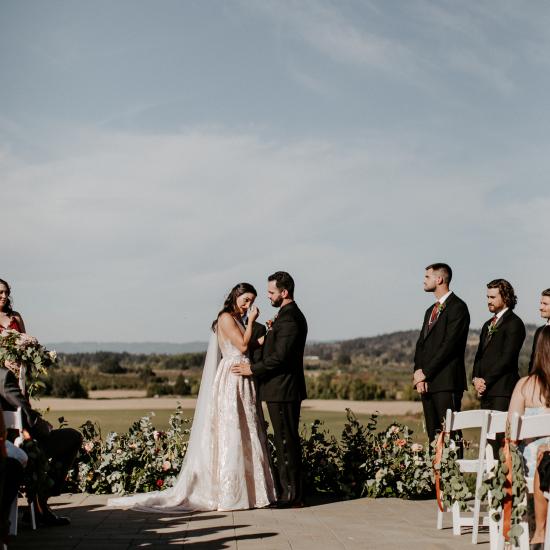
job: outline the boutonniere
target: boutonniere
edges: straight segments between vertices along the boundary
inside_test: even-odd
[[[445,302],[438,304],[438,314],[441,314],[445,308]]]
[[[491,323],[488,328],[488,335],[491,336],[498,331],[498,328],[496,323]]]
[[[268,332],[272,330],[272,328],[273,324],[277,317],[277,315],[276,314],[273,318],[266,321],[265,324]]]

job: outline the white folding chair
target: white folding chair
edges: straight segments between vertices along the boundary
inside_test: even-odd
[[[550,549],[550,492],[545,492],[544,494],[545,498],[549,501],[548,503],[548,507],[546,523],[545,540],[544,544],[546,549]]]
[[[519,442],[525,440],[536,439],[550,436],[550,414],[544,414],[529,416],[520,416],[516,412],[512,417],[510,424],[510,440]],[[519,540],[519,547],[515,546],[512,548],[518,548],[525,550],[529,550],[529,527],[528,522],[524,520],[521,524],[523,532]],[[504,536],[501,524],[498,530],[498,538],[496,548],[500,550],[504,547]],[[529,493],[533,493],[534,479],[526,476],[526,482]],[[550,544],[549,530],[547,523],[546,538],[546,543]],[[493,546],[493,540],[490,545]],[[550,548],[550,546],[545,547]]]
[[[485,456],[485,473],[488,474],[499,461],[499,456],[494,457],[493,447],[488,440],[496,440],[499,434],[505,434],[507,425],[507,419],[508,415],[507,411],[491,411],[487,436],[487,440]],[[501,522],[494,520],[492,516],[494,511],[489,508],[486,517],[483,518],[482,524],[489,527],[490,539],[490,550],[496,550],[499,530]],[[477,544],[477,530],[473,534],[472,539],[472,543]],[[491,493],[489,490],[488,498],[488,502],[491,503]]]
[[[3,416],[6,429],[11,430],[18,431],[19,434],[14,442],[17,447],[21,447],[23,442],[23,421],[22,410],[20,407],[15,411],[2,411]],[[18,498],[16,494],[10,510],[10,529],[9,534],[14,536],[17,535],[18,511]],[[31,501],[29,505],[30,510],[32,529],[35,530],[36,526],[34,505]]]
[[[476,493],[474,496],[474,505],[471,511],[473,516],[467,516],[461,513],[459,503],[454,503],[451,510],[453,522],[453,535],[461,535],[463,526],[471,526],[473,530],[473,536],[477,542],[477,533],[479,524],[480,510],[480,503],[478,491],[483,479],[483,475],[485,468],[485,451],[491,411],[487,410],[473,410],[458,412],[454,412],[448,409],[446,416],[445,429],[449,432],[471,428],[480,428],[480,441],[478,457],[475,459],[460,459],[456,461],[462,473],[476,473]],[[443,513],[438,508],[437,529],[443,529]]]

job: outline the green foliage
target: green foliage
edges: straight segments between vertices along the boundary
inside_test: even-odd
[[[375,383],[368,382],[363,375],[347,374],[339,374],[331,372],[323,372],[315,376],[307,376],[306,380],[308,396],[311,399],[335,399],[358,400],[377,400],[385,399],[387,396],[386,390],[379,385]]]
[[[183,418],[181,408],[179,407],[169,420],[169,428],[166,432],[156,431],[150,417],[146,416],[135,422],[125,434],[110,433],[103,442],[99,427],[89,421],[80,427],[84,438],[80,462],[77,469],[73,469],[69,474],[72,485],[80,491],[101,494],[109,493],[118,494],[133,492],[148,492],[172,485],[181,467],[186,450],[189,431],[188,425],[189,421]]]
[[[519,538],[523,532],[521,523],[527,510],[527,489],[525,478],[524,460],[522,454],[514,443],[510,443],[510,450],[512,461],[512,505],[511,526],[509,534],[511,542],[515,545],[519,545]],[[493,512],[493,518],[496,522],[500,520],[502,509],[506,496],[506,489],[509,488],[507,477],[508,472],[508,468],[503,448],[499,449],[499,459],[483,483],[479,495],[481,499],[489,498],[490,508]]]
[[[463,511],[467,509],[467,501],[474,498],[467,481],[458,464],[457,445],[455,440],[451,439],[447,432],[444,437],[444,443],[440,465],[434,465],[434,470],[440,472],[441,501],[445,507],[450,507],[456,502]],[[435,441],[432,446],[435,450]]]
[[[49,395],[62,398],[88,398],[88,392],[83,386],[79,375],[75,373],[56,370],[52,370],[47,378],[44,378],[44,395]]]
[[[315,420],[301,436],[304,488],[307,494],[328,494],[342,498],[356,498],[362,496],[413,498],[424,497],[433,491],[432,471],[429,457],[418,443],[412,443],[411,430],[395,423],[386,430],[377,433],[377,417],[373,415],[364,427],[349,409],[340,442],[325,429],[321,421]],[[89,421],[80,427],[84,439],[80,464],[70,474],[71,489],[95,493],[120,493],[145,492],[170,486],[179,472],[187,447],[188,421],[183,418],[179,407],[169,422],[169,428],[165,433],[155,430],[150,416],[146,416],[135,422],[126,434],[109,433],[104,441],[99,427]],[[276,463],[273,439],[271,434],[268,438],[268,449]]]

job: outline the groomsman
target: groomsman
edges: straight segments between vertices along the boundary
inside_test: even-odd
[[[526,334],[524,323],[513,311],[517,301],[512,285],[504,279],[496,279],[487,284],[487,298],[489,311],[493,313],[493,317],[484,323],[480,336],[479,346],[474,360],[473,377],[473,384],[481,399],[480,408],[503,411],[507,411],[513,390],[519,378],[518,365],[519,356]]]
[[[537,328],[534,337],[532,351],[529,363],[529,373],[531,373],[533,366],[536,347],[540,333],[541,333],[542,329],[549,325],[550,325],[550,288],[543,291],[541,297],[539,310],[542,318],[546,320],[546,324],[542,326]]]
[[[433,293],[436,299],[435,304],[426,310],[421,332],[417,342],[414,360],[414,370],[413,383],[422,399],[426,428],[431,442],[440,430],[447,410],[460,411],[463,392],[467,386],[464,358],[470,320],[469,312],[466,304],[448,288],[453,274],[449,265],[442,263],[434,263],[426,268],[424,279],[424,291]]]

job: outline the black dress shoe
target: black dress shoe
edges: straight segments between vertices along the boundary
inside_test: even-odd
[[[544,550],[544,543],[530,543],[529,545],[529,549],[532,550]]]

